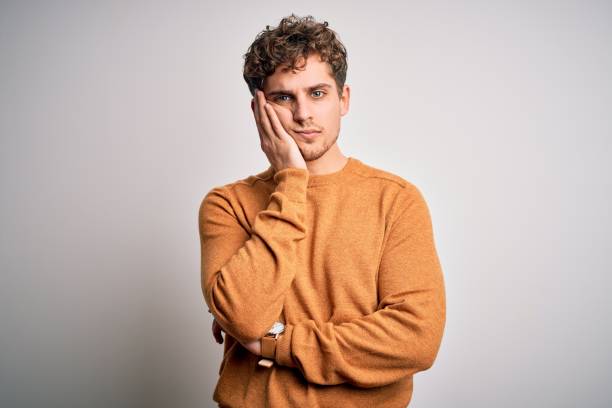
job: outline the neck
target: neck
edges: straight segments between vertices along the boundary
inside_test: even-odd
[[[334,144],[324,155],[317,159],[312,161],[306,161],[306,165],[310,174],[313,175],[322,175],[339,171],[343,168],[348,160],[348,158],[342,154],[337,144]]]

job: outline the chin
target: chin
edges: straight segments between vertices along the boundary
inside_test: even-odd
[[[313,161],[318,159],[324,155],[329,150],[329,146],[328,148],[324,148],[324,146],[317,146],[313,148],[305,148],[307,149],[300,148],[300,150],[305,161]]]
[[[305,161],[313,161],[318,159],[327,153],[336,142],[337,138],[327,143],[323,134],[319,141],[318,139],[312,143],[308,143],[298,142],[297,144],[300,151]]]

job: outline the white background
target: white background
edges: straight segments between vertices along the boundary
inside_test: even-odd
[[[0,256],[0,405],[6,407],[210,407],[223,347],[214,342],[200,286],[197,214],[201,200],[209,189],[267,169],[250,108],[250,95],[242,76],[242,57],[258,32],[292,12],[328,21],[349,51],[348,83],[352,88],[350,113],[343,118],[339,144],[344,153],[403,177],[420,187],[430,207],[447,290],[447,323],[440,351],[432,369],[416,375],[412,407],[609,407],[612,401],[609,383],[612,372],[610,305],[612,152],[612,5],[604,1],[374,1],[246,2],[158,1],[2,1],[0,8],[1,251]]]

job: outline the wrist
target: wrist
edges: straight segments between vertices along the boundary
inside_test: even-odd
[[[260,339],[261,349],[261,359],[258,364],[263,366],[268,367],[272,366],[275,360],[276,351],[277,343],[279,337],[284,332],[285,326],[282,322],[275,322],[266,335]]]

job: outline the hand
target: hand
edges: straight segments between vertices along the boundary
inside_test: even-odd
[[[225,332],[221,325],[213,317],[212,329],[213,335],[218,344],[222,344],[224,340],[221,333]],[[254,354],[261,355],[261,339],[260,339],[247,343],[241,343],[245,348]],[[227,337],[227,332],[226,335]]]
[[[248,350],[252,353],[256,355],[261,356],[261,339],[258,339],[251,342],[242,345]]]
[[[222,344],[224,340],[222,336],[222,332],[224,332],[224,331],[221,325],[213,318],[212,329],[213,335],[217,343]]]
[[[307,169],[307,166],[296,142],[283,127],[272,105],[266,101],[264,93],[260,90],[256,89],[255,96],[252,101],[251,105],[254,113],[255,120],[260,138],[260,144],[269,161],[276,171],[291,167]]]

